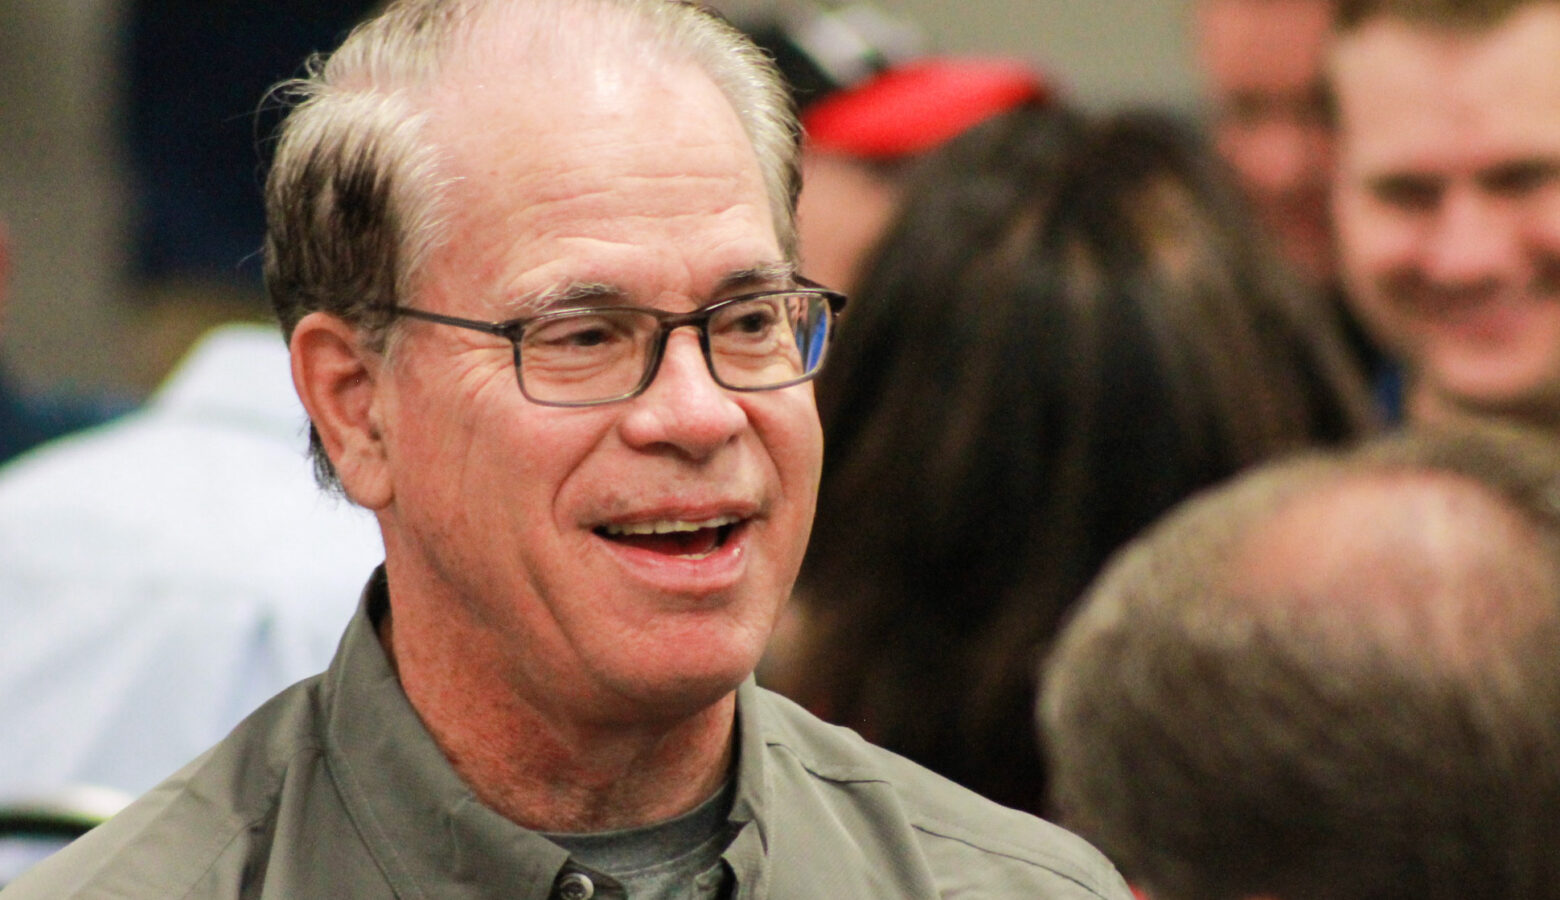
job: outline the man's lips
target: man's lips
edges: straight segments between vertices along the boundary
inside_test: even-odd
[[[598,536],[611,541],[650,552],[688,560],[700,560],[712,555],[723,547],[735,529],[739,528],[746,520],[736,515],[721,515],[701,520],[661,519],[605,524],[592,529]]]
[[[1438,330],[1455,333],[1463,340],[1486,344],[1504,344],[1528,332],[1536,316],[1556,301],[1529,294],[1484,291],[1452,292],[1423,291],[1414,294],[1400,295],[1427,324]]]

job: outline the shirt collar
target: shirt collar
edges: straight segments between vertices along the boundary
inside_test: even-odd
[[[415,897],[439,884],[442,894],[466,898],[490,896],[546,898],[566,865],[568,853],[538,834],[518,826],[480,802],[451,767],[406,698],[378,638],[375,626],[388,609],[388,586],[382,566],[372,576],[322,685],[326,754],[346,806],[364,840],[398,891]],[[756,687],[751,677],[737,689],[738,754],[736,791],[728,819],[740,828],[725,856],[740,880],[740,897],[763,896],[769,844],[764,825],[771,778],[764,765],[765,744]]]
[[[567,859],[567,853],[536,833],[523,829],[481,803],[453,770],[407,700],[378,639],[374,623],[388,607],[387,584],[382,566],[372,576],[324,682],[326,754],[345,804],[361,835],[400,895],[419,896],[547,898]]]

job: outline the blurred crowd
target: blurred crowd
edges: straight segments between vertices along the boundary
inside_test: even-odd
[[[916,24],[867,3],[795,3],[734,17],[791,85],[803,130],[798,258],[805,278],[850,297],[815,389],[826,451],[811,545],[757,679],[814,712],[1003,804],[1056,819],[1097,844],[1146,897],[1560,897],[1560,867],[1550,849],[1560,814],[1560,218],[1560,1],[1534,0],[1191,0],[1188,15],[1207,100],[1202,109],[1084,108],[1045,61],[950,53]],[[135,305],[168,347],[161,386],[142,403],[24,391],[0,377],[0,707],[0,804],[90,784],[138,795],[216,740],[273,692],[326,666],[362,579],[385,554],[371,514],[317,488],[284,343],[264,304],[259,269],[269,90],[333,44],[371,4],[136,0],[122,40],[125,156],[134,169]],[[0,307],[9,262],[0,232]]]

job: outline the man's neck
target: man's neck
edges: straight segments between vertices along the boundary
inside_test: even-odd
[[[496,662],[486,666],[468,643],[446,632],[429,642],[427,630],[393,622],[388,612],[379,625],[380,640],[412,705],[457,773],[484,804],[525,828],[554,832],[592,832],[626,828],[667,820],[695,808],[731,776],[735,748],[735,692],[692,715],[630,723],[567,719],[551,714],[506,683]],[[422,631],[414,641],[408,632]]]

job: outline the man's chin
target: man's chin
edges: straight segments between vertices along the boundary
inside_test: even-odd
[[[732,637],[725,641],[691,640],[679,642],[671,649],[658,651],[641,648],[642,652],[620,661],[615,677],[619,693],[633,706],[655,714],[688,715],[719,702],[738,688],[754,672],[763,647]]]
[[[624,715],[642,723],[660,721],[672,724],[717,711],[749,675],[751,671],[732,668],[677,673],[673,675],[647,672],[637,673],[631,688],[624,692],[622,710]]]
[[[1500,420],[1546,429],[1560,429],[1560,378],[1545,381],[1492,373],[1477,377],[1445,378],[1411,399],[1411,417],[1418,421],[1448,423],[1465,420]]]

